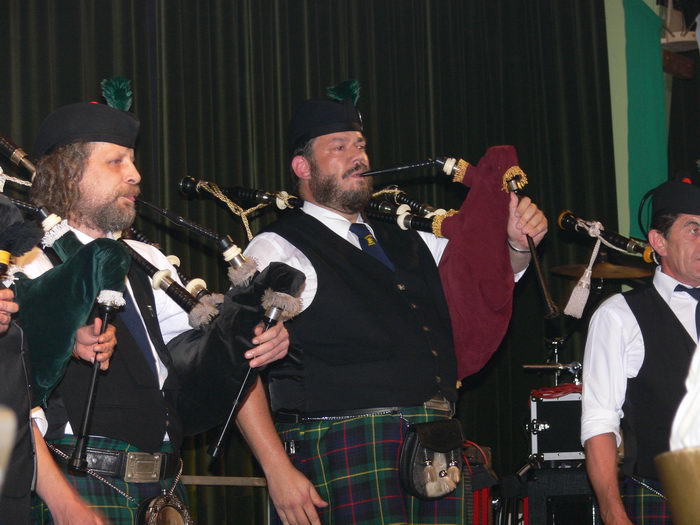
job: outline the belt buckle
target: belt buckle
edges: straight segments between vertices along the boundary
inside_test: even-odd
[[[159,481],[163,457],[163,453],[156,453],[152,454],[140,452],[127,452],[126,465],[124,479],[125,481],[135,483],[142,483]]]
[[[452,405],[447,399],[440,395],[436,395],[424,403],[424,407],[430,409],[438,410],[448,412],[452,412]]]

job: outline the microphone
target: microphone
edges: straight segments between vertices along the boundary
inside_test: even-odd
[[[9,139],[2,135],[0,135],[0,153],[17,166],[25,169],[32,174],[32,179],[37,169],[36,168],[29,158],[27,153]]]

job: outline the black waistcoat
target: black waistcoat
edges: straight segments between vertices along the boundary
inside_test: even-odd
[[[623,431],[625,451],[624,473],[629,475],[634,474],[647,478],[658,479],[653,461],[655,456],[668,450],[672,423],[679,404],[686,393],[685,381],[696,344],[673,312],[651,284],[623,294],[640,327],[644,343],[644,358],[642,366],[636,377],[628,380],[625,401],[623,405],[624,416],[621,425]]]
[[[268,229],[284,237],[308,257],[318,275],[318,288],[312,304],[286,325],[290,333],[290,356],[270,371],[269,384],[273,410],[283,409],[310,412],[386,406],[409,406],[421,403],[440,391],[450,400],[456,400],[456,368],[449,316],[436,265],[428,249],[416,233],[390,225],[370,223],[380,244],[397,268],[395,272],[340,237],[314,218],[300,211],[292,211]]]
[[[12,323],[6,333],[0,336],[0,369],[2,376],[0,383],[0,404],[7,406],[13,410],[17,419],[17,432],[14,447],[12,451],[3,489],[1,495],[18,498],[30,493],[34,472],[34,454],[30,416],[31,402],[29,384],[28,358],[22,332],[18,326]],[[0,513],[2,513],[2,505],[0,505]]]
[[[169,374],[162,392],[156,377],[134,339],[118,314],[113,322],[117,332],[117,345],[106,373],[101,371],[96,390],[96,396],[89,434],[125,441],[145,451],[152,452],[160,450],[166,430],[175,448],[179,449],[182,439],[182,425],[174,409],[176,396],[179,385],[171,364],[170,356],[163,341],[156,315],[155,302],[149,278],[139,266],[132,264],[128,275],[135,297],[135,301],[144,320],[148,334],[163,364],[168,368]],[[69,364],[65,376],[48,401],[48,415],[51,433],[46,438],[54,438],[56,431],[61,431],[68,420],[75,434],[79,429],[91,374],[92,364],[80,360],[72,359]]]

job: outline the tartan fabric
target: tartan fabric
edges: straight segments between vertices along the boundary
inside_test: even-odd
[[[671,516],[671,510],[665,499],[659,496],[630,477],[625,477],[621,483],[621,490],[622,500],[629,519],[636,525],[672,525]],[[663,495],[661,483],[657,481],[644,478],[636,478],[639,479]]]
[[[173,482],[173,477],[156,483],[128,483],[117,478],[105,477],[108,481],[130,496],[137,500],[133,503],[101,481],[87,474],[67,471],[65,464],[57,463],[69,482],[86,502],[91,507],[106,517],[111,525],[136,525],[138,504],[146,499],[161,494],[163,489],[169,490]],[[138,448],[121,441],[107,438],[100,438],[91,436],[88,441],[88,446],[100,448],[127,451],[142,452]],[[54,522],[47,506],[39,497],[35,495],[32,510],[32,520],[35,525],[53,525]],[[57,445],[74,445],[76,438],[68,435],[60,439],[50,442]],[[183,485],[179,483],[175,493],[186,504],[186,494]],[[168,442],[164,442],[160,452],[173,452],[173,446]]]
[[[423,501],[407,494],[400,485],[398,467],[401,444],[410,423],[421,423],[449,417],[445,412],[417,407],[405,411],[400,415],[377,415],[329,421],[315,421],[292,424],[276,424],[281,438],[289,452],[292,440],[295,449],[290,458],[295,466],[311,480],[322,499],[329,503],[329,507],[317,509],[322,523],[326,525],[425,525],[468,524],[469,506],[465,496],[465,482],[460,483],[455,492],[438,501]],[[282,523],[273,508],[273,523]]]

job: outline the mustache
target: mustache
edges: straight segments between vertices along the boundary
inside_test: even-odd
[[[119,197],[132,197],[136,198],[141,193],[140,186],[136,185],[128,191],[122,192],[117,195],[117,199]]]
[[[343,175],[343,179],[365,172],[369,170],[369,166],[362,162],[357,162],[352,168],[346,171]]]

